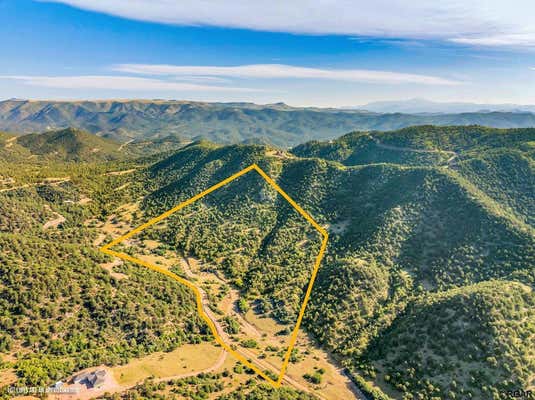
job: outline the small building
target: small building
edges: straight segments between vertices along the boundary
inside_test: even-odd
[[[86,372],[86,373],[79,374],[74,377],[73,379],[73,383],[76,384],[83,384],[86,380],[89,375],[90,374]]]
[[[79,384],[87,386],[88,389],[101,387],[105,383],[106,379],[107,371],[102,369],[103,370],[98,370],[90,372],[81,373],[73,378],[73,384]]]

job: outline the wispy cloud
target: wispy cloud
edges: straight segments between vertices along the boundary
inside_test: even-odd
[[[535,47],[535,33],[531,33],[503,34],[482,36],[462,37],[448,39],[449,41],[461,44],[480,46],[505,47]]]
[[[268,1],[232,0],[214,0],[210,1],[188,0],[175,1],[163,0],[47,0],[90,10],[132,19],[179,25],[201,25],[311,34],[341,34],[387,38],[432,39],[454,40],[459,43],[492,46],[531,46],[535,44],[532,16],[535,11],[535,3],[531,0],[443,0],[439,1],[419,0],[375,0],[370,2],[346,0],[319,1],[315,0],[276,0]]]
[[[26,76],[10,75],[8,76],[0,76],[0,79],[6,79],[20,81],[28,85],[52,88],[69,89],[103,89],[133,91],[155,91],[153,90],[168,92],[192,91],[213,92],[260,92],[264,90],[242,87],[238,87],[207,85],[169,81],[157,79],[139,77],[119,76],[85,75],[87,76]]]
[[[246,79],[312,79],[391,84],[401,84],[406,83],[432,85],[457,85],[461,82],[440,77],[427,75],[359,69],[321,69],[279,64],[258,64],[234,66],[182,66],[159,64],[121,64],[113,66],[113,70],[120,72],[147,75],[172,76],[178,79],[183,76],[222,77]]]

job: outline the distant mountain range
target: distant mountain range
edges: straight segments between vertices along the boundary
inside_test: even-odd
[[[0,102],[0,130],[16,133],[32,133],[71,127],[82,129],[102,137],[113,139],[120,142],[151,140],[171,137],[179,141],[206,139],[219,143],[269,143],[283,147],[290,147],[311,140],[328,140],[352,130],[374,130],[387,131],[415,125],[481,125],[500,128],[535,127],[535,114],[529,111],[479,112],[431,114],[418,114],[390,113],[343,109],[291,107],[283,103],[260,105],[249,103],[210,103],[183,101],[147,100],[71,101],[36,101],[13,99]],[[389,112],[396,108],[391,106]]]
[[[363,109],[371,112],[386,113],[408,113],[412,114],[429,113],[439,114],[450,113],[466,113],[489,112],[495,111],[504,112],[535,112],[535,105],[501,104],[482,104],[463,102],[436,102],[425,99],[417,98],[398,101],[386,101],[372,102],[361,106],[351,107],[348,109]]]

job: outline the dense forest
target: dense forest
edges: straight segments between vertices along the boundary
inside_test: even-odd
[[[504,390],[533,388],[535,372],[535,219],[535,129],[504,130],[474,126],[447,127],[419,126],[392,132],[354,132],[330,142],[310,142],[286,151],[265,145],[219,145],[199,140],[170,153],[137,158],[132,153],[96,160],[87,146],[75,159],[67,156],[81,147],[73,146],[59,158],[35,153],[46,147],[4,134],[0,136],[0,191],[0,353],[7,355],[3,368],[14,368],[21,384],[47,384],[88,365],[125,363],[129,358],[211,338],[208,329],[196,316],[192,294],[177,283],[127,263],[120,267],[129,279],[117,279],[98,265],[112,260],[97,251],[95,221],[104,221],[121,205],[139,198],[138,221],[144,222],[255,162],[329,232],[329,247],[317,277],[303,323],[306,330],[342,364],[369,398],[386,399],[499,399]],[[293,323],[319,247],[318,234],[253,171],[170,217],[164,225],[143,234],[146,239],[159,238],[166,249],[183,252],[217,265],[256,310],[286,323]],[[199,392],[218,393],[218,377],[204,376],[188,381],[159,384],[150,381],[117,398],[172,398],[169,393],[205,399]],[[253,381],[239,390],[219,396],[220,400],[249,399],[307,399],[311,396],[287,389],[275,390]],[[59,214],[65,218],[56,230],[42,227]],[[133,171],[127,174],[109,174],[121,170]]]

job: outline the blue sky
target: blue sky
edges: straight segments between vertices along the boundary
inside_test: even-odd
[[[326,0],[308,1],[304,0],[261,2],[234,0],[190,1],[150,0],[71,0],[48,2],[21,0],[0,0],[0,97],[71,99],[120,98],[161,98],[212,101],[251,101],[262,103],[283,101],[291,105],[352,106],[380,100],[394,100],[421,97],[437,101],[535,104],[535,35],[528,17],[535,9],[530,1],[513,0],[506,3],[476,0],[469,6],[454,0],[430,7],[427,1],[414,0],[409,6],[400,0],[376,0],[372,6],[369,2]]]

